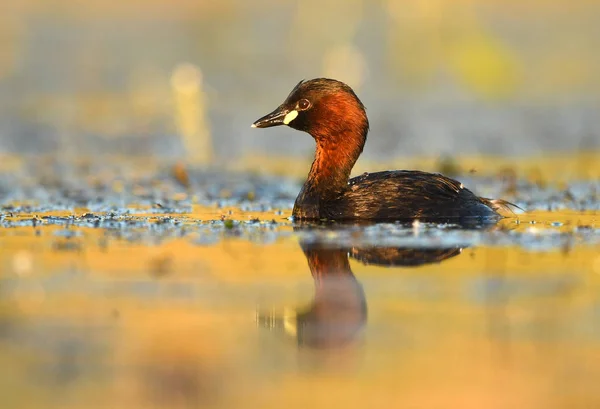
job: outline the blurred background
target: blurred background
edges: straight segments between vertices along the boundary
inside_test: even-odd
[[[303,408],[450,408],[533,409],[600,408],[600,225],[600,0],[217,0],[2,0],[0,10],[0,408]],[[455,230],[446,225],[403,224],[300,230],[287,219],[314,152],[313,138],[288,128],[250,129],[250,123],[279,105],[299,79],[330,76],[351,84],[367,107],[372,129],[364,154],[354,170],[411,169],[436,170],[455,177],[482,196],[509,200],[527,210],[485,230]],[[313,349],[307,340],[321,331],[348,344]],[[328,274],[346,286],[324,285]],[[302,245],[323,243],[323,250]]]
[[[251,1],[151,0],[122,2],[49,0],[7,0],[0,15],[0,153],[122,154],[167,157],[186,156],[198,163],[225,162],[251,157],[299,156],[308,160],[314,150],[311,138],[283,128],[266,132],[250,129],[250,123],[278,105],[299,80],[322,76],[336,77],[354,87],[368,109],[372,132],[364,156],[373,160],[423,155],[493,154],[511,156],[585,152],[600,148],[600,54],[600,5],[598,1],[486,0],[409,0]]]

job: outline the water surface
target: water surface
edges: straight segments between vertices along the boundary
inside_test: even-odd
[[[193,190],[178,186],[172,176],[126,176],[99,183],[104,177],[93,170],[86,174],[22,178],[5,174],[0,234],[0,383],[5,407],[88,408],[312,407],[527,408],[596,407],[600,402],[595,382],[600,376],[600,228],[592,183],[570,185],[571,205],[565,205],[547,189],[534,194],[523,189],[516,197],[518,203],[533,208],[526,214],[512,215],[494,226],[467,229],[435,224],[300,227],[288,220],[297,184],[276,179],[231,175],[226,179],[192,177]],[[492,191],[496,187],[481,180],[479,186]]]

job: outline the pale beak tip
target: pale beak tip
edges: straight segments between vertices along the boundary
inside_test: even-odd
[[[257,128],[256,124],[252,123],[254,124],[251,124],[251,128]]]

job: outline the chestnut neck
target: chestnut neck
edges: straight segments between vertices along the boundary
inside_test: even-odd
[[[334,130],[328,128],[312,130],[311,134],[316,142],[315,158],[312,164],[306,181],[303,187],[304,192],[322,199],[332,198],[346,189],[351,172],[364,147],[367,131],[367,125],[349,123],[347,127]]]

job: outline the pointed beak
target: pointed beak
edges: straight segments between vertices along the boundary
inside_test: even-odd
[[[254,122],[251,126],[253,128],[265,128],[287,124],[285,121],[287,116],[290,112],[289,110],[284,108],[280,106],[272,112],[262,117]]]

